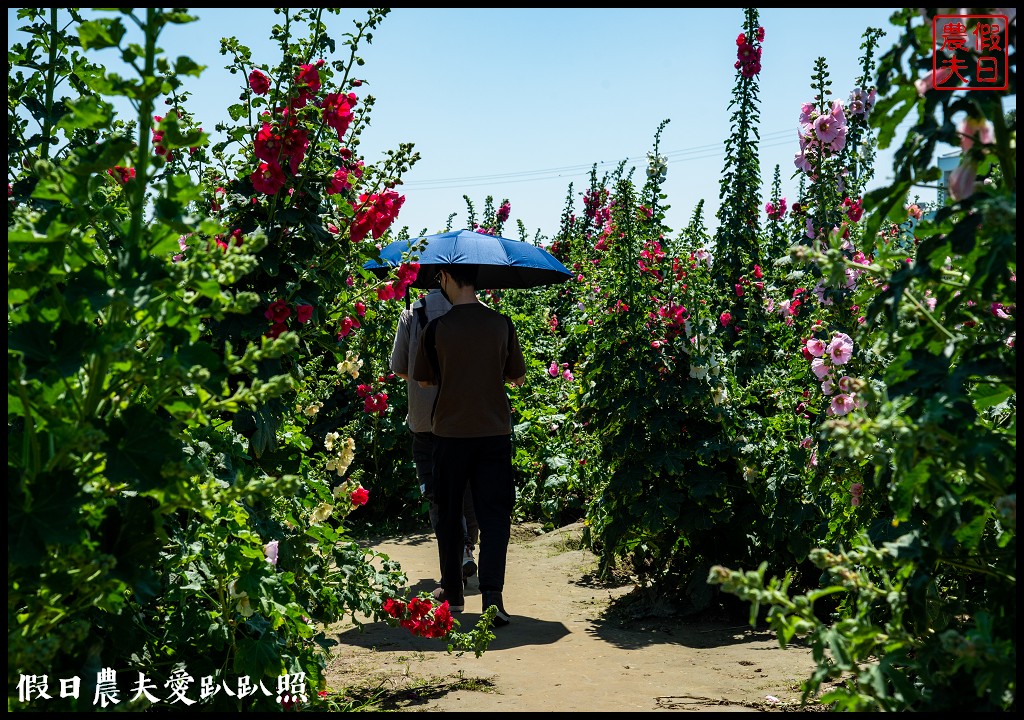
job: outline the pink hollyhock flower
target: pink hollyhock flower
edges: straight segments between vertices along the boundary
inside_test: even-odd
[[[361,486],[351,492],[350,497],[353,505],[360,506],[367,504],[369,497],[369,493],[367,489]]]
[[[974,192],[977,178],[977,164],[969,160],[964,160],[951,173],[949,179],[949,192],[952,199],[956,201],[964,200],[971,196]]]
[[[261,192],[268,195],[274,195],[282,189],[286,182],[286,178],[280,166],[275,162],[261,162],[257,170],[253,172],[250,178],[254,188],[257,192]]]
[[[804,449],[810,448],[813,443],[812,437],[808,436],[801,440],[799,446]]]
[[[969,116],[962,121],[958,128],[958,132],[960,135],[960,146],[962,151],[966,152],[973,146],[975,142],[985,145],[994,144],[994,129],[991,123],[983,118],[976,119]]]
[[[753,270],[753,274],[755,278],[759,280],[763,277],[763,273],[759,264],[755,264]]]
[[[849,336],[843,333],[836,333],[826,349],[828,355],[834,365],[842,365],[848,362],[852,356],[853,348],[853,341]]]
[[[557,377],[559,373],[559,367],[557,361],[552,361],[548,369],[548,372],[551,377]]]
[[[510,213],[510,203],[506,201],[499,207],[496,213],[496,218],[499,222],[503,223],[507,221],[509,217]]]
[[[850,485],[851,503],[855,507],[860,505],[864,487],[862,483],[854,483]]]
[[[849,395],[844,393],[840,393],[833,397],[830,403],[829,408],[830,414],[837,416],[842,416],[849,413],[854,409],[855,405],[854,399]]]
[[[250,88],[258,95],[264,95],[269,91],[271,83],[269,78],[258,69],[254,69],[250,74],[248,79]]]
[[[314,309],[312,305],[306,304],[301,304],[296,306],[296,313],[297,321],[301,324],[305,324],[311,319]]]
[[[566,380],[571,382],[574,378],[570,370],[569,369],[565,369],[562,373],[562,377]]]
[[[723,327],[727,327],[732,321],[732,315],[728,311],[724,311],[720,316],[720,322]]]
[[[291,316],[291,311],[283,300],[278,300],[271,302],[264,314],[267,319],[277,323],[282,323]]]
[[[914,82],[918,95],[922,97],[930,90],[938,86],[943,86],[953,74],[951,67],[941,67],[936,70],[931,71],[921,78]]]
[[[822,358],[815,358],[811,363],[811,369],[813,373],[819,381],[824,380],[826,376],[828,376],[832,369],[826,364]]]
[[[821,384],[821,388],[823,395],[827,396],[831,395],[834,389],[834,383],[831,377],[827,377]]]
[[[354,116],[353,109],[357,102],[356,94],[352,93],[344,94],[340,93],[326,94],[322,104],[322,116],[325,124],[335,130],[340,141],[348,129]]]
[[[822,357],[826,348],[824,341],[818,338],[810,338],[805,344],[807,351],[814,357]]]
[[[738,297],[742,297],[744,295],[744,291],[742,285],[738,283],[734,285],[735,292],[737,296]]]
[[[356,312],[359,317],[364,317],[366,312],[366,305],[361,301],[357,301],[354,305]]]
[[[267,562],[276,567],[279,555],[279,540],[273,540],[264,545],[264,551]]]
[[[831,114],[825,114],[818,117],[813,124],[815,135],[820,142],[827,144],[831,143],[837,137],[840,125]]]
[[[1001,319],[1012,319],[1011,315],[1007,313],[1006,308],[1003,304],[997,302],[993,302],[990,307],[992,314]]]

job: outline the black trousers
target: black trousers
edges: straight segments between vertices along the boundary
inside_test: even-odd
[[[434,471],[435,495],[439,510],[437,536],[441,558],[442,586],[450,602],[463,598],[462,565],[463,545],[462,520],[462,502],[467,485],[470,489],[480,534],[478,573],[480,591],[503,591],[514,498],[514,490],[511,435],[474,438],[460,438],[434,437]]]
[[[431,529],[436,534],[439,516],[439,510],[434,493],[433,472],[433,448],[435,436],[430,432],[412,432],[412,454],[422,494],[427,498],[429,504],[428,513]],[[479,529],[476,519],[468,483],[463,503],[463,526],[465,546],[473,551],[479,540]]]

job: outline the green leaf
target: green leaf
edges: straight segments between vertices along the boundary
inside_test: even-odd
[[[206,66],[199,65],[190,58],[186,56],[179,56],[176,60],[174,66],[174,74],[178,76],[188,76],[199,77]]]
[[[57,124],[58,128],[69,131],[77,129],[100,129],[109,127],[114,115],[113,105],[94,96],[86,96],[73,100],[65,100],[65,104],[71,112],[63,115]]]
[[[78,28],[79,39],[84,50],[117,47],[125,34],[125,27],[118,18],[101,18],[101,19],[86,21],[81,23]]]

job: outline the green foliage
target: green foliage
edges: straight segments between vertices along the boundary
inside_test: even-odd
[[[816,265],[824,279],[854,272],[862,276],[851,300],[864,311],[864,322],[851,330],[856,347],[865,348],[862,381],[853,383],[865,401],[850,413],[830,417],[820,425],[820,441],[838,467],[858,468],[856,523],[832,527],[833,546],[812,551],[814,564],[827,573],[828,586],[794,596],[789,580],[766,579],[764,566],[756,573],[714,568],[708,580],[758,606],[769,606],[768,617],[784,646],[798,637],[812,646],[819,668],[805,685],[805,698],[818,692],[825,681],[844,681],[820,698],[840,711],[1014,710],[1015,706],[1015,503],[1015,235],[1015,114],[1003,115],[1002,96],[1015,97],[1015,73],[1010,69],[1008,92],[943,92],[914,84],[919,70],[932,67],[930,17],[921,25],[910,9],[892,17],[905,31],[881,62],[878,87],[883,96],[871,118],[884,147],[908,112],[916,110],[918,120],[898,154],[894,184],[867,195],[866,256],[850,258],[837,243],[799,248],[792,257]],[[937,142],[959,145],[965,117],[990,123],[991,139],[977,139],[960,159],[971,180],[983,165],[991,168],[985,183],[960,189],[959,199],[922,217],[920,207],[909,220],[902,210],[909,185],[933,177],[932,158]],[[835,615],[814,610],[815,603],[828,596],[839,610]],[[1014,68],[1015,31],[1011,29],[1010,68]]]
[[[100,11],[88,21],[74,11],[21,9],[27,42],[12,46],[9,57],[9,479],[9,706],[23,709],[89,710],[103,672],[145,677],[158,688],[187,672],[196,685],[184,689],[196,701],[201,677],[219,684],[245,679],[272,689],[252,695],[202,692],[203,707],[225,710],[275,710],[286,673],[314,696],[323,688],[327,658],[321,643],[325,630],[344,615],[383,619],[382,601],[400,594],[407,578],[398,565],[356,544],[345,525],[351,512],[387,504],[391,453],[401,422],[387,403],[371,411],[363,402],[364,387],[380,395],[390,380],[378,364],[391,329],[373,322],[389,311],[375,291],[391,284],[364,277],[360,266],[377,251],[363,236],[380,237],[397,212],[387,192],[417,157],[406,144],[372,168],[352,153],[373,101],[347,95],[330,118],[312,94],[341,96],[362,84],[350,72],[362,64],[355,51],[388,12],[373,10],[341,42],[352,50],[346,61],[317,61],[336,47],[321,21],[325,10],[280,11],[285,21],[272,30],[282,49],[281,64],[253,66],[250,51],[231,39],[222,46],[241,82],[240,124],[214,146],[187,109],[179,78],[202,72],[187,56],[169,62],[156,47],[164,26],[193,20],[183,13],[158,9]],[[86,58],[98,49],[115,50],[135,77],[123,78]],[[110,96],[123,96],[139,113],[127,122],[117,118]],[[81,679],[80,697],[53,697],[60,679]],[[274,80],[266,99],[246,79],[256,69]],[[137,693],[119,707],[143,711],[154,702]],[[476,649],[487,647],[485,634],[469,633]],[[378,380],[357,385],[360,369]],[[276,177],[260,177],[280,161]],[[161,96],[168,110],[153,114]]]

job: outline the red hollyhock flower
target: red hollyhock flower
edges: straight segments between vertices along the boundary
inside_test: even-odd
[[[313,314],[314,306],[307,304],[301,304],[296,306],[296,316],[299,323],[304,324],[310,320]]]
[[[269,78],[258,69],[254,69],[250,74],[248,79],[250,88],[258,95],[265,95],[269,90],[271,84]]]
[[[351,493],[350,498],[353,504],[357,506],[365,505],[369,499],[369,494],[368,490],[362,487],[359,487]]]
[[[267,319],[277,323],[282,323],[291,316],[291,311],[283,300],[276,300],[270,304],[264,314]]]
[[[251,181],[255,190],[268,195],[274,195],[282,189],[286,183],[286,178],[282,169],[276,162],[262,162],[257,169],[250,177]]]
[[[136,172],[134,168],[118,166],[114,166],[113,168],[107,170],[107,174],[113,176],[122,185],[126,185],[129,181],[134,180],[136,176]]]

